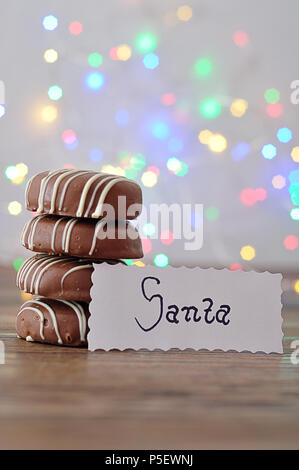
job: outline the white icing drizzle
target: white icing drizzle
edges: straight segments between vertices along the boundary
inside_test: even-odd
[[[115,178],[114,176],[108,175],[106,176],[100,173],[99,173],[90,177],[85,184],[81,195],[78,207],[76,214],[77,217],[82,217],[83,212],[84,210],[86,199],[87,196],[90,188],[93,183],[100,178],[101,178],[96,188],[93,193],[92,197],[94,198],[97,189],[103,184],[107,181],[108,181]]]
[[[85,264],[87,265],[77,266],[72,268],[67,271],[63,276],[61,280],[61,289],[63,293],[63,283],[66,277],[70,275],[72,273],[79,270],[83,269],[92,268],[92,264]]]
[[[119,182],[124,181],[124,179],[123,177],[119,177],[117,178],[116,178],[111,181],[106,185],[101,194],[97,205],[95,210],[92,214],[91,217],[93,218],[97,218],[100,216],[105,199],[108,193],[113,186]]]
[[[96,186],[93,193],[89,203],[88,207],[85,212],[84,215],[84,217],[88,217],[89,212],[92,206],[97,192],[99,188],[103,183],[115,178],[114,176],[107,176],[107,177],[102,179]]]
[[[32,219],[28,221],[27,221],[22,231],[21,238],[21,244],[24,245],[25,243],[25,236],[28,230],[29,224],[31,223]]]
[[[18,317],[23,311],[28,310],[34,311],[39,316],[40,320],[40,336],[43,341],[45,338],[43,333],[44,323],[44,315],[37,308],[31,307],[25,307],[21,309],[17,316]],[[32,338],[31,340],[33,341]],[[27,338],[26,339],[27,341]]]
[[[31,250],[33,250],[34,245],[33,243],[33,239],[35,231],[37,227],[39,221],[46,217],[46,215],[42,215],[33,218],[28,225],[28,228],[30,228],[30,230],[27,241],[28,247]],[[25,233],[24,235],[24,240],[25,238]],[[27,234],[27,231],[26,232]]]
[[[54,213],[55,209],[56,199],[57,192],[61,181],[65,178],[75,173],[78,173],[78,170],[74,169],[73,169],[66,172],[59,176],[58,177],[55,181],[52,191],[51,202],[51,206],[49,212],[50,214]]]
[[[62,302],[67,305],[71,308],[73,309],[77,316],[78,320],[80,335],[81,342],[85,342],[86,328],[86,319],[84,311],[82,306],[78,303],[64,300],[59,300]]]
[[[31,184],[36,175],[35,175],[33,176],[29,179],[29,180],[26,185],[25,192],[25,194],[26,208],[30,207],[29,206],[28,193],[31,186]]]
[[[55,312],[50,306],[38,299],[39,300],[30,300],[24,303],[20,311],[17,315],[17,317],[26,310],[31,310],[38,314],[40,319],[40,335],[42,340],[45,340],[44,333],[44,316],[42,312],[37,308],[27,305],[30,303],[36,304],[41,306],[45,308],[49,313],[51,317],[57,338],[59,344],[64,344],[60,336],[58,329],[57,321]],[[80,335],[81,342],[85,342],[86,330],[87,325],[86,318],[83,307],[77,302],[72,301],[60,300],[56,300],[56,302],[60,302],[64,304],[69,306],[75,313],[78,319]],[[31,340],[33,341],[30,336]]]
[[[96,241],[98,233],[100,229],[106,222],[101,220],[99,221],[98,221],[95,227],[94,232],[91,248],[89,252],[89,255],[92,255],[94,251],[96,245]]]
[[[55,249],[55,237],[58,226],[62,220],[65,220],[65,217],[60,217],[55,223],[52,234],[51,239],[51,249],[54,253]]]
[[[56,259],[52,261],[48,259],[39,265],[39,268],[43,268],[38,272],[40,273],[37,276],[37,271],[36,269],[32,277],[31,282],[30,292],[37,294],[38,294],[39,287],[41,278],[44,273],[49,267],[58,263],[64,262],[68,262],[72,261],[72,259],[68,260],[66,260],[60,257],[56,257]]]
[[[63,234],[62,239],[62,250],[66,253],[68,253],[70,240],[72,230],[75,224],[77,223],[78,219],[74,218],[72,218],[66,223]]]
[[[51,179],[54,176],[61,173],[66,173],[70,171],[71,170],[63,169],[59,169],[50,172],[41,180],[39,193],[38,202],[38,207],[37,212],[41,213],[44,209],[44,197],[46,189],[48,183]]]
[[[54,310],[48,305],[46,303],[39,300],[31,300],[22,305],[24,306],[23,307],[27,304],[31,302],[32,303],[37,304],[45,308],[49,313],[51,317],[53,325],[57,338],[59,344],[63,344],[62,340],[59,333],[56,316]],[[23,308],[22,308],[18,315],[25,309]],[[30,309],[32,308],[30,307],[29,307]],[[40,312],[41,314],[43,313],[41,312]]]
[[[26,339],[27,342],[34,342],[33,338],[31,336],[27,336]]]
[[[46,256],[46,259],[45,257],[41,258],[35,258],[27,260],[27,261],[24,265],[24,269],[21,274],[20,272],[19,283],[19,287],[21,288],[20,284],[23,280],[24,286],[24,291],[27,292],[27,283],[28,277],[30,273],[33,269],[37,269],[39,264],[46,260],[50,260],[51,258],[50,256]]]
[[[58,209],[60,212],[63,206],[64,199],[66,192],[67,188],[71,182],[72,181],[76,178],[84,174],[88,173],[87,169],[86,171],[80,171],[76,174],[72,176],[72,177],[68,179],[64,185],[63,190],[61,195],[59,204]]]

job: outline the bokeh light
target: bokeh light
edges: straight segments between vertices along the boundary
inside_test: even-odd
[[[16,216],[20,214],[22,211],[22,204],[20,202],[16,201],[11,201],[8,205],[8,210],[9,214]]]
[[[246,32],[242,30],[238,30],[234,32],[233,36],[233,40],[236,46],[237,45],[239,47],[244,47],[248,44],[249,40],[248,36]]]
[[[168,255],[160,253],[162,254],[157,254],[154,258],[154,262],[155,266],[160,267],[165,267],[169,264],[169,260]]]
[[[20,269],[25,260],[24,258],[19,257],[15,259],[14,258],[13,265],[14,268],[17,272]]]
[[[119,60],[117,53],[117,49],[119,48],[116,47],[114,47],[110,49],[109,54],[110,58],[113,60]]]
[[[249,245],[248,245],[241,247],[240,254],[241,256],[244,260],[249,261],[253,259],[256,255],[255,248]]]
[[[204,100],[200,105],[200,111],[203,116],[207,118],[214,118],[218,116],[221,112],[221,106],[220,102],[215,99],[211,98]]]
[[[2,104],[0,104],[0,118],[4,117],[5,113],[6,113],[6,109],[4,105]]]
[[[143,225],[142,230],[145,236],[150,237],[154,235],[156,231],[156,228],[154,224],[149,222]]]
[[[90,148],[89,155],[88,153],[89,159],[93,162],[98,162],[102,160],[103,158],[103,154],[102,150],[101,150],[97,148],[92,148],[91,150]]]
[[[210,130],[206,129],[204,130],[202,130],[198,135],[198,139],[202,144],[207,145],[209,142],[209,140],[213,134]]]
[[[242,99],[237,99],[233,101],[230,107],[230,111],[233,116],[236,117],[242,117],[245,113],[248,108],[248,103],[246,100]]]
[[[286,249],[289,250],[294,250],[298,247],[299,243],[299,242],[298,238],[294,235],[289,235],[285,237],[284,242],[283,242]]]
[[[293,160],[293,161],[298,163],[299,161],[299,146],[297,146],[293,148],[291,152],[291,156]]]
[[[299,279],[295,281],[294,286],[294,291],[299,294]]]
[[[141,179],[141,181],[144,186],[147,187],[152,187],[156,185],[158,181],[158,177],[156,173],[152,171],[146,171],[142,174]]]
[[[170,106],[174,104],[176,102],[176,98],[174,94],[172,93],[166,93],[162,95],[161,101],[164,106]]]
[[[149,253],[152,249],[152,244],[151,240],[150,240],[147,238],[141,238],[142,246],[143,251],[145,255]]]
[[[175,174],[180,177],[183,177],[188,173],[189,169],[188,164],[185,162],[181,161],[181,166],[180,170],[176,173]]]
[[[51,14],[46,16],[45,16],[42,21],[42,24],[45,30],[52,31],[56,29],[58,25],[58,21],[57,17]]]
[[[267,105],[266,111],[269,116],[273,118],[277,118],[282,115],[283,109],[283,108],[281,104],[280,103],[276,103],[272,104],[271,103]]]
[[[56,107],[52,105],[48,105],[43,108],[41,112],[41,118],[44,122],[51,123],[56,120],[57,116],[58,116],[58,112]]]
[[[272,184],[275,189],[281,189],[285,187],[286,185],[286,180],[284,176],[280,175],[275,175],[272,179]]]
[[[87,75],[86,82],[88,87],[94,90],[96,90],[100,88],[104,85],[104,76],[99,72],[92,72]]]
[[[199,77],[204,77],[210,75],[210,74],[212,70],[212,64],[210,60],[206,58],[200,58],[195,62],[194,67],[195,74]]]
[[[12,183],[17,185],[22,183],[27,175],[28,173],[28,166],[23,163],[19,163],[15,165],[10,165],[6,167],[5,171],[5,175],[7,179],[11,181]]]
[[[218,219],[219,217],[219,210],[217,207],[211,206],[207,208],[206,207],[204,214],[206,219],[210,221],[214,221]]]
[[[230,267],[229,269],[232,271],[242,270],[243,269],[241,264],[237,263],[233,263]]]
[[[91,67],[96,68],[102,65],[103,59],[102,55],[97,52],[92,52],[94,53],[89,54],[88,58],[88,62]]]
[[[280,128],[277,132],[277,137],[280,142],[284,143],[288,143],[292,138],[292,132],[289,128],[283,127],[285,128]]]
[[[276,147],[272,144],[265,144],[262,148],[261,152],[263,157],[266,159],[272,159],[277,156],[277,151]]]
[[[246,142],[241,142],[236,145],[236,146],[232,148],[231,153],[231,155],[234,161],[239,162],[241,161],[250,153],[251,149],[250,145]]]
[[[123,45],[118,46],[116,50],[116,54],[118,59],[122,61],[126,61],[130,59],[132,54],[132,51],[130,46],[126,44],[121,44]]]
[[[125,176],[125,172],[124,169],[118,166],[114,166],[109,164],[105,165],[103,165],[101,169],[101,172],[114,175],[121,176]]]
[[[212,137],[211,135],[208,142],[208,146],[210,150],[216,153],[220,153],[224,151],[227,147],[227,141],[225,137],[223,135],[219,134],[212,134]]]
[[[290,215],[291,219],[296,221],[299,220],[299,208],[292,208],[290,212]]]
[[[151,132],[154,137],[158,139],[162,140],[166,139],[169,135],[170,131],[168,126],[167,125],[167,124],[162,121],[154,121],[151,126]]]
[[[178,158],[174,157],[170,157],[167,161],[167,166],[168,170],[172,173],[177,174],[181,171],[182,167],[182,163]]]
[[[54,100],[52,101],[57,101],[62,98],[63,95],[63,91],[61,87],[57,85],[52,85],[54,86],[50,86],[48,90],[48,95],[49,99]]]
[[[54,49],[47,49],[44,53],[44,58],[45,62],[50,63],[55,63],[58,59],[58,52]]]
[[[267,89],[264,94],[264,97],[267,103],[273,104],[278,102],[280,99],[280,93],[277,89],[273,88],[269,88],[271,89]]]
[[[155,36],[151,33],[142,33],[144,34],[139,35],[136,41],[136,47],[139,52],[143,54],[145,54],[151,52],[155,50],[157,46],[157,40]]]
[[[257,200],[256,193],[254,189],[252,188],[246,188],[241,191],[240,198],[242,203],[247,206],[251,206],[255,204]]]
[[[160,241],[161,239],[162,244],[167,245],[168,245],[172,244],[174,240],[174,236],[172,232],[167,230],[168,231],[163,231],[160,236]]]
[[[149,69],[154,69],[159,66],[159,57],[154,53],[149,53],[145,55],[143,59],[144,66]]]
[[[118,109],[115,115],[115,122],[120,126],[124,126],[128,124],[130,120],[130,113],[125,109]]]
[[[74,143],[77,139],[76,133],[71,129],[66,129],[68,130],[63,131],[62,135],[62,139],[64,143],[70,145]]]
[[[168,144],[168,148],[170,152],[177,153],[182,151],[184,145],[182,140],[178,138],[174,137],[174,138],[169,139]]]
[[[77,35],[81,34],[83,27],[81,23],[77,21],[73,21],[69,26],[69,31],[71,34],[76,36]]]
[[[183,5],[178,8],[176,14],[177,14],[177,18],[181,21],[187,22],[188,21],[192,18],[192,13],[193,15],[192,9],[191,7],[187,5]]]

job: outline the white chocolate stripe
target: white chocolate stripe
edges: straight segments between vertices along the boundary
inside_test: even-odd
[[[66,173],[70,171],[71,170],[63,169],[59,169],[50,172],[43,178],[40,184],[40,188],[38,200],[38,207],[37,212],[41,213],[44,209],[44,197],[46,189],[48,183],[51,179],[54,176],[61,173]]]
[[[108,193],[113,186],[119,182],[124,181],[124,178],[122,177],[118,177],[109,182],[105,187],[102,192],[95,210],[92,214],[91,217],[93,218],[97,218],[100,216],[105,199]]]
[[[30,250],[33,250],[33,239],[35,231],[39,221],[47,216],[45,215],[41,215],[43,216],[38,216],[33,219],[33,223],[31,219],[32,224],[29,224],[30,230],[27,241],[28,246]]]
[[[67,252],[68,254],[71,234],[73,228],[76,223],[77,223],[78,219],[72,218],[66,225],[63,235],[63,243],[62,248],[66,254]]]
[[[84,174],[88,173],[88,171],[78,171],[78,173],[74,175],[70,178],[68,179],[64,185],[63,190],[61,195],[59,204],[58,209],[60,212],[62,209],[64,200],[66,192],[66,191],[68,187],[71,182],[72,181],[76,178]]]
[[[59,300],[62,302],[67,305],[71,308],[73,309],[77,316],[78,320],[80,335],[81,342],[85,342],[86,328],[86,318],[84,312],[84,311],[81,305],[75,302],[72,302],[64,300]]]
[[[44,316],[37,308],[31,307],[26,307],[21,309],[17,316],[18,317],[23,311],[28,310],[35,311],[33,312],[37,313],[41,321],[40,322],[40,335],[42,340],[45,340],[44,333],[43,335],[44,323]]]
[[[107,177],[102,179],[96,186],[93,193],[91,198],[87,209],[85,212],[84,217],[88,217],[89,212],[92,206],[97,192],[99,188],[103,183],[115,178],[115,176],[109,176]]]
[[[35,176],[36,175],[32,176],[29,180],[26,185],[25,194],[26,207],[28,208],[29,206],[28,193],[31,186],[32,182],[35,177]]]
[[[27,221],[23,229],[21,236],[21,244],[24,245],[25,243],[25,237],[29,227],[30,222],[31,224],[32,219],[28,221]]]
[[[61,217],[63,218],[60,218],[56,221],[52,232],[51,241],[51,249],[54,253],[55,249],[55,237],[58,226],[62,220],[65,220],[65,217]]]
[[[70,171],[59,176],[58,177],[55,181],[54,186],[52,192],[51,201],[51,205],[49,213],[51,214],[55,211],[56,197],[60,182],[65,178],[68,176],[72,175],[74,173],[78,173],[78,170],[68,170]]]
[[[54,261],[46,260],[38,266],[38,268],[42,268],[38,274],[37,276],[37,270],[35,270],[34,274],[33,274],[31,282],[31,287],[30,287],[32,294],[34,288],[34,292],[37,296],[39,294],[38,291],[41,278],[44,273],[49,267],[58,263],[69,261],[72,261],[72,259],[68,260],[66,260],[60,257],[57,257],[60,259],[55,259]],[[43,268],[41,267],[44,266]]]
[[[86,264],[88,265],[77,266],[70,269],[64,274],[61,280],[61,289],[63,293],[63,283],[66,277],[71,274],[71,273],[79,270],[88,268],[92,268],[92,264]]]
[[[29,302],[35,303],[42,306],[43,307],[48,311],[52,319],[53,324],[54,328],[57,338],[59,344],[62,344],[63,342],[60,336],[58,328],[56,316],[54,311],[50,306],[45,303],[38,300],[30,300]]]
[[[92,255],[94,251],[96,243],[97,236],[99,231],[101,228],[106,222],[107,221],[101,220],[99,221],[98,221],[95,227],[94,232],[91,248],[89,252],[89,255]]]
[[[78,207],[76,214],[77,217],[82,217],[87,196],[90,188],[93,183],[100,178],[101,178],[100,182],[99,182],[101,186],[106,180],[111,179],[111,176],[106,176],[100,173],[94,175],[89,178],[85,184],[83,189],[81,195]]]
[[[45,262],[45,259],[43,258],[37,258],[39,259],[34,259],[33,263],[29,264],[29,262],[26,270],[24,270],[21,281],[23,280],[24,287],[24,291],[27,292],[27,283],[30,272],[34,269],[36,270],[41,263],[44,262]],[[49,257],[48,256],[46,262],[48,260],[51,258]]]

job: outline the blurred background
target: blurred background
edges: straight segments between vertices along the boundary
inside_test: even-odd
[[[86,0],[82,2],[29,0],[25,2],[6,2],[1,6],[0,29],[0,79],[6,87],[0,104],[1,236],[0,262],[18,267],[29,254],[20,246],[20,233],[25,222],[32,215],[24,209],[24,190],[28,178],[37,172],[61,167],[91,169],[124,175],[141,183],[145,203],[204,203],[204,245],[199,251],[184,251],[183,241],[173,240],[172,233],[160,234],[157,240],[150,239],[157,229],[152,223],[141,226],[146,262],[154,263],[159,266],[174,265],[224,266],[233,269],[256,269],[289,272],[288,290],[299,293],[298,265],[299,257],[299,133],[298,126],[299,106],[291,103],[291,83],[299,77],[297,54],[299,4],[290,0],[202,1],[189,0],[187,4],[177,0]],[[190,227],[203,223],[198,213],[190,217]]]

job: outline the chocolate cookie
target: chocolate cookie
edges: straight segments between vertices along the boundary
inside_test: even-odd
[[[50,254],[66,254],[72,256],[83,258],[104,259],[134,259],[143,257],[141,241],[137,231],[131,223],[127,222],[108,223],[103,220],[71,218],[46,215],[42,215],[33,218],[24,226],[22,237],[22,245],[32,251]]]
[[[16,328],[18,336],[29,341],[34,341],[58,345],[79,346],[87,346],[88,319],[90,315],[88,309],[88,304],[61,300],[47,299],[42,297],[25,302],[21,307],[16,320]]]
[[[91,277],[93,270],[93,263],[89,260],[60,256],[37,255],[26,260],[18,271],[17,278],[17,287],[22,290],[33,295],[40,295],[48,298],[69,300],[87,302],[91,302],[90,293],[90,289],[92,285]],[[104,260],[110,264],[117,264],[119,261],[109,260]],[[101,263],[99,260],[95,262]]]
[[[142,197],[141,187],[135,182],[124,177],[106,174],[93,171],[68,169],[61,169],[53,171],[47,171],[33,176],[29,181],[26,188],[26,208],[37,213],[43,213],[74,217],[95,218],[102,218],[103,204],[109,204],[114,210],[114,214],[108,213],[107,218],[115,220],[122,219],[134,219],[141,213]],[[124,197],[124,214],[119,209],[119,197]],[[131,210],[128,214],[128,208],[133,205],[137,205]]]

